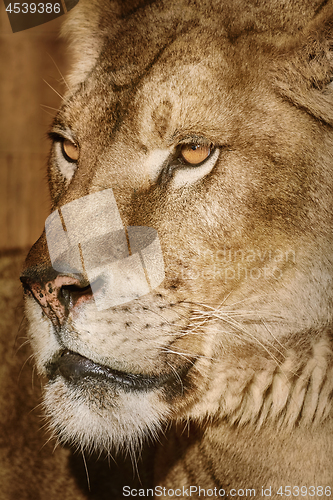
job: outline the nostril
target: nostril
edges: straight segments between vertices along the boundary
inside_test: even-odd
[[[92,289],[91,288],[90,285],[83,286],[77,285],[66,285],[62,287],[62,291],[67,291],[70,293],[75,293],[75,292],[84,294],[85,293]]]
[[[78,296],[83,295],[90,294],[91,290],[89,282],[83,275],[63,275],[47,273],[36,273],[34,269],[23,272],[20,278],[21,282],[26,293],[32,293],[35,299],[44,307],[48,304],[52,307],[58,303],[67,309],[71,304],[71,299],[75,296],[75,302]]]
[[[76,285],[65,285],[62,287],[60,292],[63,298],[66,302],[67,303],[71,303],[72,307],[73,306],[83,297],[90,298],[88,297],[93,295],[92,290],[90,284],[84,286]]]

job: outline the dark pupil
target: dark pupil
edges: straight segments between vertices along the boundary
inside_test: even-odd
[[[191,149],[195,151],[199,146],[194,144],[194,145],[191,146]]]

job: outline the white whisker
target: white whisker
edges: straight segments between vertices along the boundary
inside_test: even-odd
[[[44,79],[43,78],[44,83],[45,83],[60,97],[63,102],[65,99],[66,98],[62,95]]]
[[[90,492],[91,490],[90,485],[90,481],[88,469],[87,464],[84,453],[84,450],[82,446],[81,447],[81,451],[83,459],[86,475],[87,479],[88,491]]]
[[[174,373],[176,377],[179,381],[182,389],[182,395],[184,392],[184,388],[183,383],[181,378],[175,369],[170,363],[166,362],[166,363],[171,369]]]
[[[48,55],[54,64],[60,75],[62,79],[62,80],[66,86],[68,90],[70,90],[69,86],[63,74],[59,68],[57,64],[51,55],[48,52]]]

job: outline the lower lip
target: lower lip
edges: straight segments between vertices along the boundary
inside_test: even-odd
[[[146,391],[161,386],[170,376],[169,374],[164,376],[150,376],[139,374],[130,374],[109,368],[98,364],[76,353],[66,350],[52,362],[47,366],[47,370],[50,380],[54,380],[57,376],[61,376],[67,381],[74,384],[82,383],[86,379],[95,379],[116,385],[128,391]]]

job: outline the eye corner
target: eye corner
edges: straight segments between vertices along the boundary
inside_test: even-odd
[[[63,136],[59,134],[59,133],[52,130],[49,130],[46,135],[49,140],[53,143],[58,142],[62,140]]]

